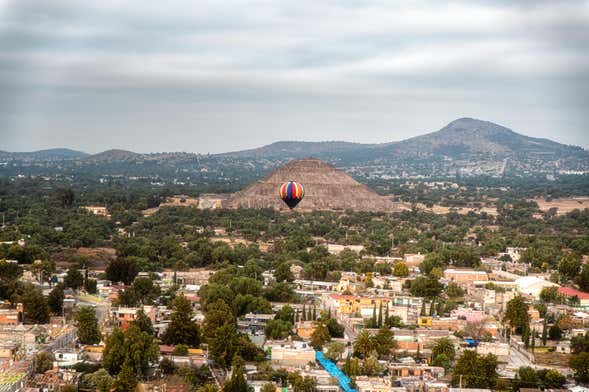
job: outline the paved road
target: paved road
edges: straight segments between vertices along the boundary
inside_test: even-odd
[[[508,363],[506,367],[510,369],[518,369],[519,367],[526,366],[535,367],[535,365],[523,354],[517,350],[510,346],[509,359]]]

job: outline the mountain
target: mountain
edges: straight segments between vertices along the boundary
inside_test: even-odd
[[[357,143],[338,141],[314,142],[284,141],[280,141],[258,148],[220,154],[216,156],[224,157],[245,158],[249,157],[262,158],[285,158],[283,157],[294,158],[324,155],[335,155],[342,152],[351,151],[364,147],[365,145]]]
[[[430,177],[463,175],[467,176],[488,175],[495,176],[514,175],[518,176],[534,174],[561,174],[571,172],[589,172],[589,152],[579,147],[561,144],[547,139],[535,138],[526,136],[494,123],[470,118],[462,118],[452,122],[438,131],[397,142],[378,144],[361,144],[349,143],[333,146],[328,143],[310,143],[311,150],[304,155],[307,143],[290,142],[286,144],[281,142],[260,148],[222,155],[225,157],[258,159],[262,158],[271,159],[276,155],[276,146],[285,146],[283,157],[288,158],[298,158],[302,156],[310,156],[326,160],[333,164],[359,176],[374,177],[426,176]]]
[[[223,206],[229,208],[260,208],[289,209],[278,196],[278,190],[283,183],[290,181],[296,181],[305,185],[305,196],[296,208],[301,211],[322,210],[344,210],[349,209],[357,211],[394,211],[394,205],[389,199],[379,195],[365,185],[360,183],[344,172],[325,162],[317,159],[292,160],[271,173],[267,176],[231,196],[223,202]]]
[[[561,144],[550,140],[525,136],[495,123],[469,118],[461,118],[450,123],[440,130],[401,141],[378,144],[363,144],[338,141],[312,142],[282,141],[258,148],[214,155],[177,152],[142,154],[124,150],[110,150],[90,156],[80,152],[60,149],[31,153],[0,153],[0,164],[10,161],[12,165],[5,165],[2,174],[7,175],[29,174],[50,175],[56,172],[74,174],[175,178],[182,182],[200,183],[244,184],[261,177],[291,160],[311,157],[321,159],[359,178],[380,179],[426,177],[433,178],[464,176],[522,177],[579,174],[589,174],[589,152],[579,147]],[[46,162],[41,165],[18,165],[22,161]]]
[[[55,148],[53,149],[49,149],[30,152],[12,152],[0,151],[0,160],[12,160],[35,161],[51,161],[83,158],[89,155],[84,152],[63,148]]]
[[[143,155],[137,153],[125,150],[116,149],[112,149],[100,153],[88,156],[85,160],[91,162],[106,162],[119,161],[117,162],[131,161],[135,160],[141,157]]]

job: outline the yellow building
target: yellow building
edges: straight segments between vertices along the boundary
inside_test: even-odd
[[[375,308],[378,310],[382,304],[383,310],[389,304],[391,303],[391,298],[383,297],[375,297],[351,295],[344,295],[331,293],[327,293],[322,295],[322,307],[327,310],[330,310],[333,316],[337,317],[341,315],[358,315],[365,318],[371,317]]]

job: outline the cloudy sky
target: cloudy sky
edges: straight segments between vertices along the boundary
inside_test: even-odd
[[[524,134],[552,139],[589,148],[589,1],[401,1],[319,0],[205,1],[93,1],[57,1],[0,0],[0,150],[25,151],[60,146],[96,152],[111,148],[122,148],[140,152],[167,151],[218,152],[254,147],[280,140],[341,140],[363,142],[383,142],[399,140],[439,129],[454,119],[467,116],[496,122]]]

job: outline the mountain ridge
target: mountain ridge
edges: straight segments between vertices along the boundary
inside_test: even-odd
[[[495,123],[466,117],[452,121],[439,130],[399,141],[375,144],[368,144],[340,141],[309,142],[289,141],[280,141],[252,149],[216,154],[201,154],[181,152],[167,152],[144,154],[118,149],[112,149],[96,154],[62,159],[77,163],[68,169],[73,173],[91,165],[95,173],[103,170],[106,174],[119,168],[118,173],[140,173],[144,175],[161,172],[172,173],[180,171],[187,173],[212,171],[218,172],[224,179],[229,171],[236,179],[267,172],[293,159],[310,158],[322,159],[359,177],[380,178],[412,177],[419,176],[436,177],[489,175],[494,176],[514,175],[519,176],[589,173],[589,152],[581,147],[562,144],[548,139],[527,136]],[[0,152],[0,163],[5,159],[17,161],[24,156]],[[27,161],[44,154],[25,156]],[[55,161],[59,158],[52,158],[47,161]]]

